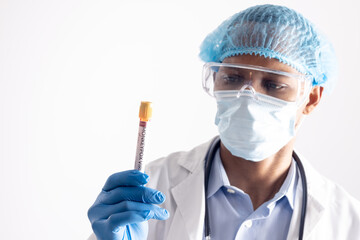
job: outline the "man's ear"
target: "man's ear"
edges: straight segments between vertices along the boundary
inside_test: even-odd
[[[324,88],[321,86],[314,86],[310,92],[309,97],[309,101],[306,105],[303,111],[303,114],[307,115],[311,113],[319,103],[321,99]]]

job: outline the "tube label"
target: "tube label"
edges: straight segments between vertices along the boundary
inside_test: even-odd
[[[147,122],[143,121],[140,121],[139,126],[138,137],[136,153],[135,164],[134,168],[137,170],[142,171],[143,173],[144,168],[143,164],[144,148],[145,144],[146,126]]]

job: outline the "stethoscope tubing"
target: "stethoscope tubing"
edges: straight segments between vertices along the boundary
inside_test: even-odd
[[[212,142],[209,148],[205,157],[205,176],[204,180],[205,190],[205,217],[204,221],[205,227],[205,240],[211,240],[211,231],[210,226],[209,211],[206,196],[206,194],[208,187],[209,178],[213,160],[215,157],[216,152],[220,147],[220,139],[218,135]],[[301,215],[299,229],[299,240],[302,240],[304,231],[306,211],[307,205],[307,181],[305,171],[302,163],[299,158],[297,154],[293,151],[292,155],[297,164],[300,173],[303,190]]]

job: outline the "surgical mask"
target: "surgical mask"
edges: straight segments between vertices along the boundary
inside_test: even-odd
[[[215,91],[215,95],[218,109],[215,122],[218,127],[221,140],[225,147],[235,156],[243,158],[251,161],[258,162],[267,158],[276,153],[292,139],[296,135],[295,125],[297,109],[299,105],[294,102],[290,102],[282,100],[263,94],[248,90],[242,90],[241,92],[235,91]]]

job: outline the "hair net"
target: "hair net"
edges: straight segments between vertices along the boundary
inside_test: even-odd
[[[267,4],[251,7],[234,15],[223,22],[220,26],[207,36],[201,45],[199,57],[206,62],[222,62],[225,58],[233,56],[246,54],[263,56],[269,58],[274,58],[294,68],[303,74],[307,74],[313,76],[313,85],[317,85],[324,86],[327,92],[332,89],[336,78],[337,67],[335,54],[331,43],[317,30],[315,26],[300,14],[286,7]]]

